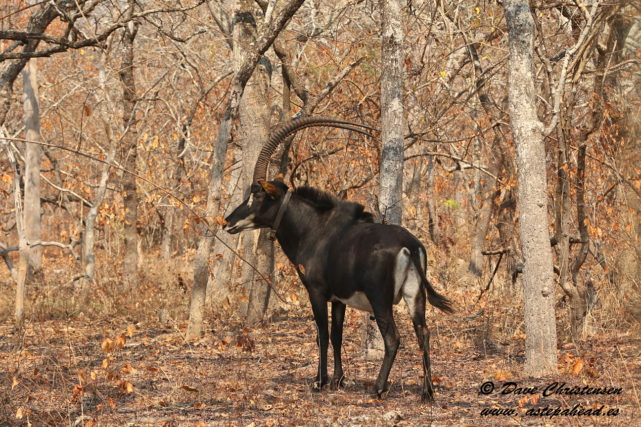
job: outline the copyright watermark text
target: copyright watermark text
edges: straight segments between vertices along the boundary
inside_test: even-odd
[[[501,395],[507,395],[511,394],[520,395],[532,395],[539,394],[543,397],[555,395],[611,395],[615,394],[620,395],[623,389],[616,387],[596,387],[586,386],[582,387],[576,386],[569,386],[565,383],[553,382],[548,384],[544,387],[524,387],[515,382],[504,382],[497,388],[493,382],[487,381],[480,386],[480,394],[489,395],[495,392]]]
[[[525,397],[532,396],[531,400],[535,406],[529,409],[509,407],[485,407],[480,412],[480,416],[517,416],[521,415],[534,417],[583,416],[618,416],[620,412],[619,408],[598,404],[587,407],[579,403],[569,406],[563,407],[549,404],[536,406],[537,403],[541,397],[563,396],[566,400],[575,397],[621,395],[623,389],[619,387],[597,386],[574,386],[561,382],[553,382],[540,386],[524,386],[514,382],[504,382],[497,384],[491,381],[486,381],[480,385],[479,391],[480,395],[491,395],[495,397],[508,396],[521,396]]]

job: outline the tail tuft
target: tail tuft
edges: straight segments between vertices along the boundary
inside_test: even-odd
[[[422,280],[427,292],[427,299],[431,305],[438,308],[444,312],[449,313],[453,313],[452,302],[448,299],[436,291],[431,284],[424,274],[422,274]]]
[[[427,280],[426,281],[427,285],[426,286],[428,296],[428,300],[431,305],[438,308],[444,312],[449,313],[453,313],[454,311],[451,301],[434,290],[431,286]]]
[[[453,313],[452,302],[447,298],[437,292],[427,278],[419,260],[419,251],[413,252],[414,256],[413,262],[420,273],[422,283],[427,293],[427,299],[431,305],[438,308],[444,312],[449,313]],[[420,249],[425,257],[425,251],[421,244]],[[423,262],[423,265],[427,265],[424,257]]]

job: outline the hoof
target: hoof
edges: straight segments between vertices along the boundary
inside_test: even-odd
[[[374,393],[376,398],[382,399],[388,394],[389,390],[389,383],[384,383],[386,384],[382,387],[375,386]]]
[[[434,399],[433,392],[427,393],[429,392],[423,392],[422,395],[422,402],[425,403],[433,403],[434,401]]]
[[[323,387],[327,385],[329,383],[328,378],[324,378],[324,379],[319,381],[317,377],[313,379],[312,384],[312,390],[318,392],[322,391]]]
[[[434,391],[432,383],[428,383],[424,385],[422,393],[422,401],[425,402],[434,402]]]
[[[330,383],[330,389],[332,390],[336,390],[340,388],[344,388],[345,387],[344,380],[344,376],[341,376],[341,377],[337,379],[335,378],[334,377]]]

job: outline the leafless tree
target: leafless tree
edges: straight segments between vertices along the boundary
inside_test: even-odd
[[[225,113],[214,148],[214,156],[211,168],[208,189],[206,215],[209,219],[212,226],[203,237],[199,243],[194,268],[194,281],[191,298],[189,322],[187,333],[187,338],[192,339],[200,336],[202,329],[202,319],[208,279],[208,268],[211,246],[219,227],[215,219],[220,214],[223,167],[231,135],[232,126],[237,118],[241,98],[246,84],[253,73],[260,59],[302,4],[304,0],[291,0],[282,7],[260,35],[234,75]]]
[[[378,210],[384,223],[401,224],[403,208],[402,203],[403,188],[404,144],[403,71],[403,18],[401,2],[396,0],[382,0],[380,4],[381,14],[381,124],[382,135],[379,182],[380,186]],[[383,347],[382,337],[367,312],[364,316],[364,332],[363,349],[366,356],[375,357],[379,356]]]
[[[522,0],[505,0],[504,5],[505,15],[508,28],[510,67],[508,92],[509,100],[510,121],[516,147],[519,188],[518,192],[519,210],[519,231],[523,256],[525,265],[523,275],[523,293],[525,318],[526,348],[525,372],[533,377],[557,373],[557,358],[556,321],[554,311],[554,283],[552,254],[547,226],[547,187],[543,125],[537,115],[534,63],[534,23],[529,7],[529,2]]]

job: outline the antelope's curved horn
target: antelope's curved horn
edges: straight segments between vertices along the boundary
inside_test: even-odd
[[[256,183],[260,180],[266,180],[267,167],[271,156],[280,144],[290,135],[305,128],[312,127],[332,127],[345,129],[361,133],[368,136],[373,137],[371,133],[362,129],[378,131],[376,128],[360,123],[332,117],[312,116],[308,116],[295,119],[278,125],[270,133],[270,137],[261,150],[254,169],[253,182]]]

